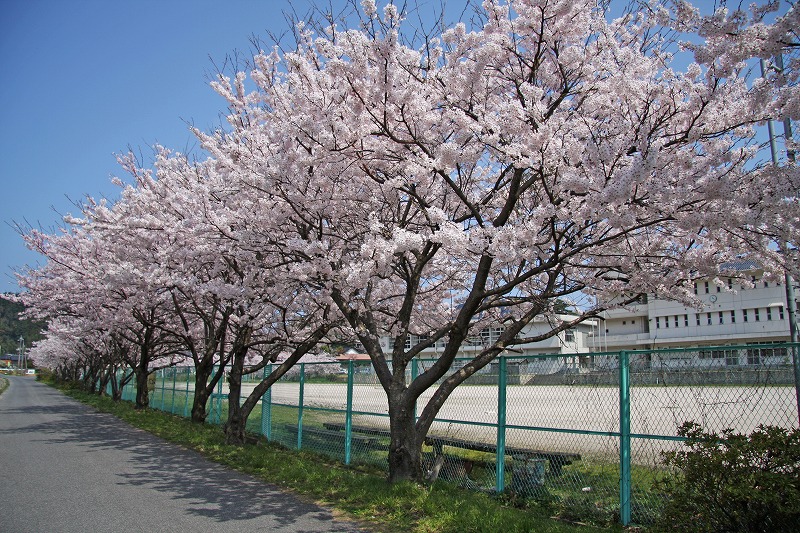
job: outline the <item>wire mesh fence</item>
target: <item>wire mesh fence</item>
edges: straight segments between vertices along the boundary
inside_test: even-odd
[[[648,524],[658,515],[665,501],[657,482],[672,473],[664,466],[663,454],[683,447],[678,428],[686,421],[697,421],[706,431],[720,432],[727,428],[746,435],[760,425],[798,428],[798,402],[792,363],[792,344],[643,351],[500,358],[455,389],[440,410],[423,448],[423,467],[441,479],[472,489],[560,502],[562,517],[593,521]],[[248,419],[247,430],[288,447],[318,452],[348,464],[367,464],[388,469],[389,423],[387,397],[369,363],[351,362],[299,366],[270,387]],[[151,407],[188,417],[193,397],[194,377],[192,368],[168,368],[158,372],[151,391]],[[209,423],[223,423],[227,415],[227,385],[221,382],[209,401]],[[424,358],[414,361],[406,376],[409,381],[435,362]],[[243,400],[262,378],[260,373],[243,380]],[[434,392],[430,389],[419,398],[418,407],[424,406]],[[123,391],[124,400],[136,397],[130,384]],[[461,360],[450,371],[457,372]]]

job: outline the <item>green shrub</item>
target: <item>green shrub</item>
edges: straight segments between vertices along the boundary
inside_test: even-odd
[[[666,463],[677,470],[676,476],[662,482],[669,500],[656,526],[660,531],[713,532],[767,532],[796,531],[800,522],[800,430],[765,426],[760,426],[749,436],[726,430],[720,435],[703,431],[699,425],[689,421],[679,428],[679,435],[686,438],[685,449],[665,454]]]

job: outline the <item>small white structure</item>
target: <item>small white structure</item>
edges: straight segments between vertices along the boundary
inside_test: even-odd
[[[596,321],[588,320],[545,340],[534,343],[515,345],[502,355],[522,356],[548,354],[574,354],[588,352],[591,348],[590,344],[592,335],[597,329]],[[461,347],[459,357],[473,357],[480,351],[495,342],[503,332],[503,327],[499,325],[494,327],[488,327],[480,331],[479,335],[467,339]],[[537,317],[523,329],[519,336],[520,338],[532,337],[549,331],[556,326],[543,317]],[[445,348],[446,339],[441,339],[432,347],[421,351],[421,357],[434,357]],[[384,337],[380,340],[384,353],[390,353],[394,346],[392,338]],[[421,337],[417,335],[410,335],[406,342],[405,348],[409,349],[420,341]],[[575,318],[573,315],[558,315],[558,320],[565,322]]]
[[[515,345],[502,352],[500,357],[514,358],[509,372],[515,376],[579,372],[581,368],[586,366],[586,358],[580,355],[590,352],[591,335],[598,327],[595,320],[588,320],[543,341]],[[480,331],[479,335],[467,339],[461,347],[458,358],[472,358],[486,347],[494,343],[503,332],[503,327],[499,325],[494,327],[488,327]],[[532,337],[550,331],[556,326],[544,317],[537,317],[523,329],[519,336],[520,338]],[[446,340],[442,339],[433,346],[422,351],[419,356],[420,360],[434,359],[444,349]],[[380,342],[385,353],[390,353],[393,348],[393,339],[384,336]],[[521,361],[521,357],[564,353],[564,357],[552,358],[532,358]],[[405,349],[409,349],[420,341],[420,336],[412,335],[406,341]],[[479,374],[497,374],[496,362],[479,371]],[[564,322],[574,319],[572,315],[558,315],[557,319]],[[516,378],[511,379],[518,383]]]

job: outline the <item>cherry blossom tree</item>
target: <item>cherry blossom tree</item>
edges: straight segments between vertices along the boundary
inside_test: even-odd
[[[770,49],[765,43],[750,52],[734,52],[719,38],[727,30],[714,30],[685,3],[630,10],[614,20],[597,1],[484,1],[481,28],[459,24],[415,48],[402,43],[402,17],[391,3],[379,14],[373,0],[364,0],[365,22],[358,31],[331,27],[319,35],[301,28],[297,50],[283,55],[276,50],[256,56],[249,83],[244,72],[215,84],[230,106],[230,131],[200,136],[219,167],[258,190],[271,215],[271,240],[261,244],[289,264],[289,275],[323,288],[366,349],[388,398],[391,435],[389,480],[422,479],[420,446],[435,416],[455,387],[514,345],[541,340],[643,292],[692,302],[691,280],[721,274],[716,266],[747,254],[758,257],[769,272],[791,267],[773,247],[777,237],[797,244],[799,172],[791,162],[778,169],[760,161],[754,128],[776,114],[791,115],[797,92],[779,87],[774,77],[753,80],[745,58]],[[464,342],[489,323],[501,323],[504,332],[458,371],[449,371]],[[682,68],[674,62],[670,31],[703,26],[696,61]],[[405,371],[413,358],[436,343],[444,344],[436,362],[408,384]],[[586,305],[572,321],[558,321],[553,303],[569,295],[581,295]],[[769,43],[781,41],[797,27],[795,9],[767,29]],[[544,315],[553,326],[546,334],[524,338],[524,326]],[[767,12],[761,9],[745,24],[732,20],[743,37]],[[436,390],[415,420],[414,403],[432,386]],[[384,335],[394,339],[389,351],[380,344]],[[419,341],[404,349],[412,333]]]
[[[174,363],[180,354],[176,344],[158,325],[171,318],[165,312],[165,305],[146,290],[137,290],[132,282],[135,269],[123,256],[115,253],[111,243],[92,231],[87,219],[67,218],[68,227],[57,234],[47,234],[38,230],[22,232],[28,246],[42,254],[48,262],[38,269],[29,269],[18,274],[18,284],[25,289],[20,298],[29,308],[27,312],[32,317],[62,324],[76,321],[81,326],[72,333],[88,342],[88,335],[100,334],[117,338],[119,343],[129,343],[135,346],[135,350],[124,350],[108,355],[122,358],[135,374],[137,386],[136,408],[145,408],[148,404],[147,378],[150,373]],[[88,214],[102,204],[95,204],[89,199],[83,207]],[[93,341],[84,346],[96,346]]]
[[[136,349],[131,344],[126,342],[112,332],[95,329],[89,320],[78,318],[61,316],[48,321],[44,339],[35,343],[31,349],[31,354],[36,357],[40,367],[51,369],[59,380],[83,383],[86,390],[103,394],[110,388],[112,398],[118,402],[122,396],[122,388],[130,382],[135,375],[128,366],[129,357],[124,355]]]
[[[195,365],[195,382],[191,415],[194,422],[203,422],[207,414],[207,401],[219,381],[224,378],[231,355],[229,350],[232,321],[244,298],[243,285],[232,277],[225,241],[218,238],[219,228],[230,228],[224,201],[232,193],[231,188],[214,178],[213,170],[206,165],[193,163],[180,154],[172,154],[164,149],[158,149],[153,169],[142,168],[131,155],[119,159],[123,167],[132,178],[133,184],[124,187],[120,199],[112,205],[99,207],[91,214],[91,227],[94,232],[112,241],[115,250],[135,266],[135,277],[127,282],[155,293],[168,309],[172,319],[151,324],[176,341]]]
[[[285,264],[258,244],[263,239],[269,240],[270,224],[260,224],[259,212],[254,210],[254,189],[242,186],[236,175],[219,171],[215,161],[191,162],[184,156],[159,149],[153,169],[142,169],[131,156],[120,159],[135,183],[125,187],[120,199],[111,206],[96,206],[87,225],[96,236],[112,243],[115,254],[125,257],[135,275],[125,281],[153,294],[170,308],[173,319],[152,324],[182,345],[195,364],[195,391],[192,410],[192,421],[205,421],[207,400],[221,378],[228,377],[229,398],[228,420],[224,427],[230,442],[243,442],[247,417],[265,390],[321,339],[333,325],[332,315],[340,316],[314,303],[313,288],[284,277]],[[241,406],[241,380],[246,361],[249,373],[259,371],[287,349],[291,353]]]
[[[692,280],[721,275],[718,265],[746,256],[757,258],[769,274],[798,268],[785,252],[798,246],[800,173],[792,156],[773,164],[760,149],[755,129],[767,121],[798,118],[797,9],[774,17],[775,3],[745,11],[721,9],[706,18],[686,2],[635,4],[613,16],[606,3],[587,0],[485,0],[475,25],[458,24],[417,44],[405,38],[403,16],[392,3],[379,12],[374,0],[364,0],[360,29],[296,27],[297,49],[258,53],[251,72],[219,77],[214,87],[229,103],[229,128],[208,134],[196,131],[210,157],[199,162],[161,150],[151,171],[124,157],[121,161],[134,180],[114,203],[88,201],[62,234],[25,231],[26,242],[48,259],[46,266],[20,274],[34,316],[52,320],[54,336],[41,349],[66,341],[57,331],[72,331],[86,357],[102,356],[107,369],[120,357],[136,374],[139,407],[147,405],[147,374],[186,353],[198,368],[192,419],[204,420],[206,399],[230,362],[228,441],[242,442],[247,417],[263,392],[329,336],[355,336],[368,353],[388,400],[390,420],[389,480],[422,479],[421,445],[435,417],[456,386],[514,346],[551,337],[613,305],[623,305],[644,293],[693,303]],[[490,324],[503,331],[461,368],[452,368],[462,346]],[[272,363],[278,365],[241,404],[241,377]],[[408,383],[406,372],[414,357],[436,344],[437,360]],[[755,73],[753,59],[769,59],[786,51],[785,67]],[[583,306],[567,321],[558,313],[561,300],[580,297]],[[544,317],[551,329],[526,338],[526,325]],[[675,35],[688,36],[681,48],[696,59],[684,64]],[[415,419],[415,406],[423,391],[435,389]]]

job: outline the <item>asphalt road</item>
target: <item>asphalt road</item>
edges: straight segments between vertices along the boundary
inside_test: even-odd
[[[9,377],[10,386],[0,397],[0,533],[49,532],[224,532],[228,531],[313,532],[364,532],[354,523],[336,519],[329,510],[280,491],[253,478],[227,469],[205,460],[199,455],[129,426],[110,415],[99,413],[30,378]]]

